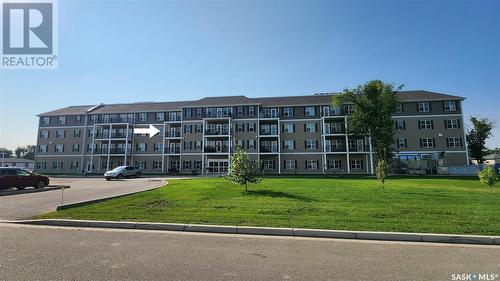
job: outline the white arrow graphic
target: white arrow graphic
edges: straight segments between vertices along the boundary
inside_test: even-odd
[[[150,124],[149,127],[150,128],[134,128],[134,134],[149,134],[150,139],[151,138],[157,134],[159,133],[159,129],[158,129],[154,126]]]

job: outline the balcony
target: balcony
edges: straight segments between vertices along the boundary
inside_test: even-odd
[[[330,110],[325,112],[325,111],[322,112],[322,116],[325,117],[331,117],[340,116],[344,116],[346,115],[344,110],[336,109],[338,110]]]
[[[181,116],[173,116],[171,117],[165,118],[164,122],[178,122],[182,121],[182,120]]]
[[[229,147],[227,145],[224,145],[220,146],[205,146],[204,151],[206,153],[228,153],[229,151]]]
[[[95,134],[94,139],[123,139],[127,138],[127,137],[126,133],[122,133],[118,132],[119,133],[101,133]],[[128,136],[128,139],[132,139],[132,134],[131,132]]]
[[[229,131],[228,129],[222,130],[207,130],[205,131],[205,135],[212,136],[227,136],[229,135]]]
[[[260,153],[278,153],[278,147],[274,146],[260,146]]]
[[[167,154],[180,154],[180,147],[168,147],[164,148],[164,153]]]
[[[260,135],[265,135],[274,136],[278,135],[277,129],[273,130],[262,130],[260,131]]]

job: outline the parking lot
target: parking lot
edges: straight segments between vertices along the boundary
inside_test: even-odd
[[[40,214],[56,210],[57,206],[63,204],[69,204],[115,196],[152,189],[156,188],[165,184],[165,180],[160,178],[141,178],[127,179],[107,181],[102,178],[70,178],[68,177],[56,178],[50,177],[50,185],[69,185],[70,187],[63,190],[59,189],[49,189],[46,191],[31,193],[24,193],[8,192],[11,194],[4,196],[0,196],[0,219],[6,220],[21,219],[28,219]]]

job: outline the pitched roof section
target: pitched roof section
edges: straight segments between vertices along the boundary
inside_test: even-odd
[[[400,97],[402,101],[406,102],[413,101],[431,101],[452,100],[463,100],[466,98],[458,96],[450,95],[434,92],[422,90],[417,90],[415,91],[402,91],[398,92],[398,96]]]
[[[222,106],[249,105],[276,106],[322,105],[330,104],[332,97],[336,93],[323,93],[312,95],[271,97],[249,98],[243,95],[231,96],[208,97],[193,101],[167,102],[150,102],[119,104],[108,104],[100,105],[93,110],[90,114],[136,113],[134,112],[155,112],[180,110],[184,107],[199,107]],[[462,100],[466,98],[457,96],[427,91],[419,90],[417,91],[401,91],[397,93],[403,102],[420,101]],[[40,114],[37,116],[79,115],[83,115],[90,109],[95,107],[95,105],[83,105],[81,106],[71,106]]]
[[[198,100],[187,103],[184,107],[195,107],[216,106],[227,106],[236,105],[255,104],[255,103],[251,101],[254,100],[247,97],[243,95],[238,95],[234,96],[224,96],[208,97]]]

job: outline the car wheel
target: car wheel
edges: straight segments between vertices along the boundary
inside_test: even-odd
[[[27,187],[21,186],[23,187],[16,187],[17,190],[22,190],[26,188]]]
[[[45,187],[45,183],[42,181],[38,181],[40,182],[37,182],[34,188],[39,189],[43,188]]]
[[[112,179],[111,178],[105,178],[107,182],[108,181]]]
[[[137,178],[141,176],[141,173],[136,173],[135,176]]]
[[[120,179],[122,178],[122,175],[120,174],[115,178]]]

